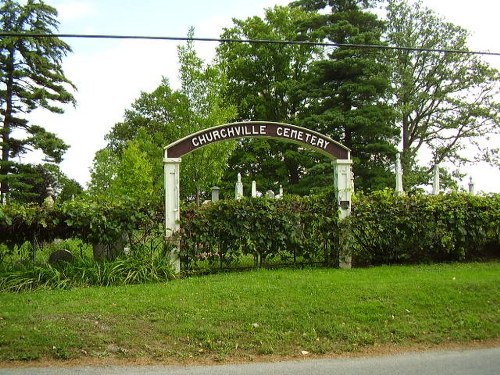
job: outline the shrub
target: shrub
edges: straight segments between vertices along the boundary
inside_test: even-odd
[[[365,196],[361,196],[354,202],[351,220],[353,237],[353,251],[356,263],[360,265],[433,262],[475,260],[490,256],[498,256],[500,252],[500,195],[476,196],[463,193],[454,193],[446,195],[417,195],[399,196],[390,191],[382,191]]]
[[[253,256],[256,265],[262,266],[266,260],[277,258],[297,261],[298,258],[307,262],[319,261],[324,263],[329,261],[337,238],[337,213],[331,201],[324,196],[309,198],[289,197],[279,200],[264,198],[256,198],[231,201],[221,201],[200,207],[190,206],[183,210],[181,221],[181,258],[186,268],[195,267],[198,261],[207,259],[211,264],[218,263],[221,267],[240,260],[243,256]]]

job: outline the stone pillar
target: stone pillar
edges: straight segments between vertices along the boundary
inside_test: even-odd
[[[396,175],[396,185],[395,190],[397,194],[402,194],[404,193],[403,184],[403,173],[402,169],[400,153],[398,152],[396,155],[395,173]]]
[[[180,158],[165,158],[164,161],[165,185],[165,218],[166,238],[169,244],[172,245],[171,255],[171,262],[175,272],[180,273],[180,259],[179,254],[180,244],[179,239],[176,235],[180,228],[180,198],[179,181],[180,177],[179,173],[181,160]]]
[[[351,268],[351,264],[350,231],[347,222],[343,222],[351,213],[351,197],[354,191],[352,168],[352,161],[348,159],[339,159],[333,162],[334,168],[334,182],[336,190],[336,197],[339,210],[340,227],[339,260],[339,264],[340,268]]]
[[[254,180],[252,181],[251,192],[251,197],[253,198],[257,197],[257,190],[256,181]]]
[[[436,163],[434,167],[434,174],[433,181],[432,194],[434,195],[438,195],[440,190],[440,183],[439,168],[439,164]]]
[[[475,188],[474,183],[472,178],[471,176],[469,180],[468,189],[470,194],[474,195],[475,191]]]
[[[237,181],[235,187],[235,199],[238,200],[242,198],[243,196],[243,184],[241,180],[241,175],[239,172],[237,176]]]

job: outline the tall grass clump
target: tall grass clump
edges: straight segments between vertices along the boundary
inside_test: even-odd
[[[40,263],[19,267],[15,270],[3,271],[0,275],[0,291],[7,291],[16,292],[37,289],[37,288],[66,289],[74,287],[103,286],[134,284],[153,282],[164,282],[174,278],[174,273],[170,263],[170,258],[158,252],[153,253],[147,252],[135,252],[127,256],[123,255],[112,261],[97,261],[86,255],[82,256],[78,255],[73,262],[63,262],[53,265],[46,263]]]

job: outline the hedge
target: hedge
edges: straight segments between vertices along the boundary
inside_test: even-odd
[[[86,198],[88,199],[76,199],[51,206],[30,204],[26,205],[12,204],[0,206],[0,242],[3,246],[0,250],[0,262],[2,257],[1,249],[11,251],[15,247],[27,242],[37,245],[59,239],[78,238],[90,244],[99,244],[111,245],[123,237],[124,233],[130,234],[130,238],[133,238],[133,233],[141,232],[140,236],[144,237],[154,232],[162,233],[163,214],[147,203],[140,205],[126,198],[111,200]]]
[[[353,201],[352,215],[342,227],[350,229],[349,243],[354,264],[359,266],[383,264],[475,260],[500,256],[500,195],[477,196],[461,193],[434,196],[428,195],[397,196],[390,190],[366,195],[358,195]],[[181,258],[185,267],[192,268],[202,261],[222,266],[239,261],[244,257],[253,257],[257,265],[262,265],[271,260],[278,259],[290,262],[320,263],[331,266],[337,265],[339,250],[339,226],[334,196],[328,194],[323,196],[301,197],[286,197],[280,200],[261,198],[247,198],[237,201],[221,201],[200,207],[188,206],[183,209],[181,219]],[[125,199],[112,201],[92,199],[79,199],[50,206],[0,205],[0,248],[10,248],[28,241],[40,242],[77,237],[89,243],[112,243],[127,232],[143,238],[153,231],[161,236],[164,221],[162,209],[145,202],[141,204]]]
[[[403,196],[394,195],[391,191],[383,191],[360,197],[354,201],[351,219],[353,238],[353,251],[356,263],[360,265],[366,265],[478,260],[500,256],[500,194],[477,196],[464,193],[456,193],[436,195],[426,195],[422,194]]]
[[[193,205],[184,210],[181,221],[181,262],[189,268],[196,266],[197,261],[203,261],[207,259],[211,262],[216,262],[221,266],[239,260],[244,256],[253,256],[256,265],[262,266],[265,260],[279,257],[286,261],[322,262],[328,265],[335,264],[338,258],[337,249],[334,245],[338,240],[338,221],[333,199],[325,199],[325,197],[286,197],[280,200],[264,198],[246,198],[241,200],[221,201],[198,208]]]

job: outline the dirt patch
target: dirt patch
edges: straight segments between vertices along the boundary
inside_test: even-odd
[[[156,365],[169,366],[200,366],[230,364],[241,364],[255,362],[278,362],[294,360],[349,358],[377,356],[396,355],[415,352],[434,351],[461,350],[491,348],[500,347],[500,339],[493,340],[465,343],[447,343],[443,345],[437,345],[421,344],[403,347],[396,345],[378,345],[362,348],[354,352],[330,353],[320,355],[299,353],[296,355],[287,356],[267,355],[245,355],[228,357],[223,360],[207,357],[192,358],[181,360],[170,358],[157,359],[148,357],[134,358],[126,358],[108,357],[104,358],[86,357],[82,357],[75,359],[66,360],[44,359],[29,361],[0,361],[0,368],[37,367],[51,368],[68,367],[97,366],[152,366]]]

